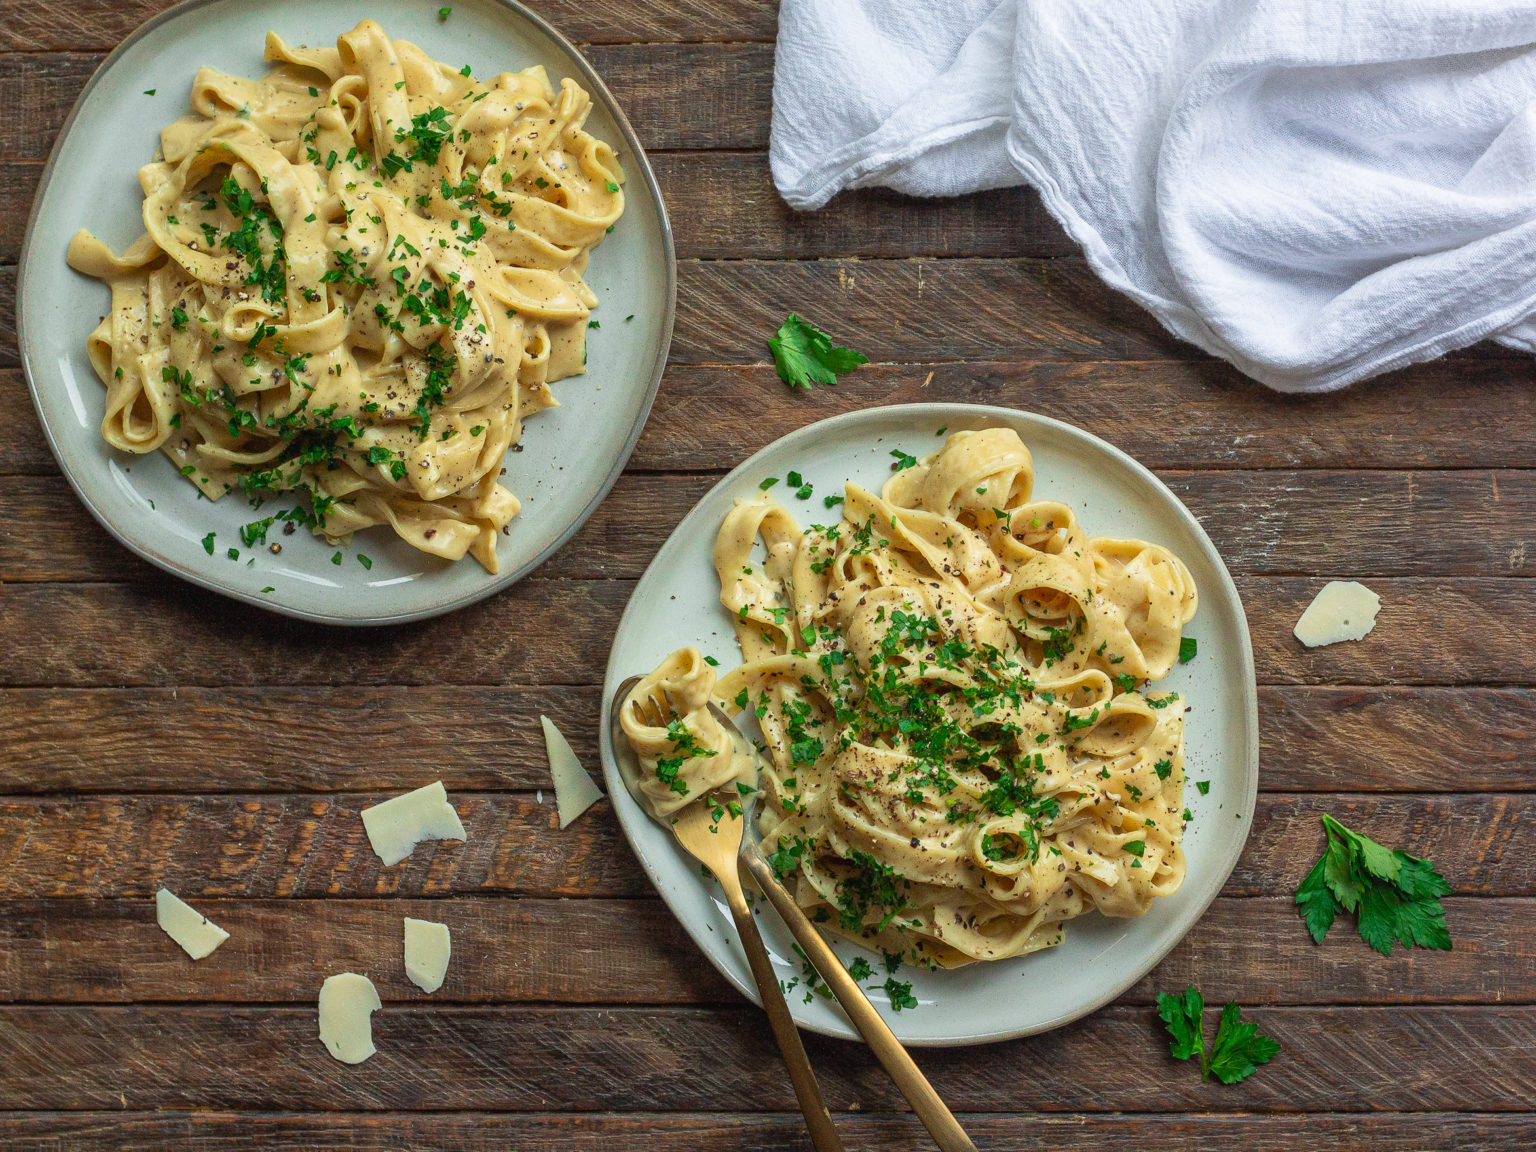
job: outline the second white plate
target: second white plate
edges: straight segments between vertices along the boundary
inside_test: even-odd
[[[921,457],[941,446],[940,432],[1002,426],[1014,427],[1035,456],[1036,496],[1069,503],[1090,535],[1137,536],[1170,548],[1189,566],[1200,594],[1200,611],[1184,633],[1198,640],[1198,656],[1158,685],[1178,691],[1188,703],[1186,735],[1187,803],[1195,815],[1186,834],[1187,876],[1182,888],[1138,920],[1111,919],[1092,914],[1071,922],[1064,945],[1035,955],[937,973],[904,967],[898,977],[910,981],[919,1007],[893,1013],[878,990],[871,996],[904,1044],[957,1046],[1032,1034],[1065,1024],[1111,1001],[1152,968],[1189,931],[1224,884],[1246,842],[1258,787],[1257,701],[1251,648],[1242,604],[1218,553],[1194,517],[1162,483],[1129,456],[1086,432],[1045,417],[1003,408],[953,404],[922,404],[860,411],[813,424],[775,442],[734,470],[708,493],[670,536],[637,586],[616,633],[605,680],[601,737],[606,783],[625,833],[655,886],[710,961],[751,1000],[757,998],[729,913],[717,889],[628,795],[615,766],[606,720],[616,686],[627,676],[647,672],[675,648],[693,643],[728,669],[741,663],[731,621],[721,605],[711,554],[719,524],[737,499],[755,495],[765,477],[780,477],[776,491],[802,525],[838,519],[821,504],[850,478],[875,491],[889,477],[893,448]],[[803,982],[788,997],[800,1026],[836,1037],[857,1038],[836,1004],[805,994]],[[786,983],[802,973],[790,936],[769,910],[759,918],[778,973]],[[783,480],[792,469],[814,486],[815,495],[797,501]],[[835,943],[845,962],[861,952],[849,943]],[[1210,781],[1205,795],[1192,784]]]

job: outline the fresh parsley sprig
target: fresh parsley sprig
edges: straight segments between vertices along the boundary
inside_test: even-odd
[[[1296,901],[1314,942],[1321,944],[1340,910],[1355,915],[1360,938],[1383,955],[1390,955],[1393,943],[1450,951],[1452,945],[1439,897],[1450,894],[1451,888],[1429,861],[1387,848],[1347,828],[1326,813],[1321,817],[1327,836],[1327,848],[1297,890]]]
[[[774,336],[768,342],[779,377],[790,386],[809,390],[816,384],[835,384],[838,377],[867,362],[867,357],[846,347],[834,346],[829,335],[791,312]]]
[[[1279,1052],[1279,1044],[1271,1038],[1258,1032],[1257,1025],[1241,1020],[1241,1010],[1236,1002],[1229,1002],[1224,1006],[1212,1048],[1207,1052],[1204,1041],[1203,1022],[1204,1004],[1202,996],[1194,986],[1188,986],[1182,995],[1163,993],[1157,995],[1158,1012],[1170,1037],[1170,1053],[1180,1061],[1199,1056],[1203,1080],[1214,1076],[1226,1085],[1242,1081]]]

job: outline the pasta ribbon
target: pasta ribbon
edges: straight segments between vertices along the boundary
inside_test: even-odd
[[[1014,431],[994,429],[951,434],[940,451],[896,472],[877,495],[849,483],[839,524],[805,529],[766,495],[738,503],[722,523],[713,553],[724,607],[732,616],[744,664],[719,678],[694,648],[679,650],[639,684],[625,712],[624,729],[641,758],[644,793],[667,813],[744,778],[745,767],[706,707],[709,701],[756,718],[767,750],[759,828],[769,860],[810,916],[832,930],[908,962],[947,967],[1025,954],[1061,943],[1067,921],[1087,912],[1137,917],[1184,880],[1184,705],[1177,695],[1150,690],[1176,663],[1181,633],[1199,605],[1190,573],[1172,552],[1147,542],[1087,536],[1066,504],[1033,498],[1033,457]],[[644,702],[665,724],[640,724]]]
[[[333,541],[382,524],[422,551],[453,561],[468,554],[496,573],[496,541],[520,508],[500,479],[507,452],[521,441],[523,419],[557,403],[548,385],[585,371],[587,321],[598,300],[582,278],[590,256],[622,214],[624,173],[611,147],[585,132],[591,98],[569,78],[556,87],[540,66],[479,82],[364,19],[330,48],[291,47],[269,32],[265,57],[276,66],[258,81],[200,68],[191,87],[192,114],[163,129],[159,156],[139,171],[145,234],[120,256],[84,229],[69,244],[69,264],[111,286],[112,307],[87,341],[90,360],[107,393],[101,436],[123,452],[163,451],[209,500],[237,491],[254,504],[291,492],[301,503],[283,514]]]

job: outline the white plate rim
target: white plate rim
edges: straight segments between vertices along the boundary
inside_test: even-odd
[[[224,0],[183,0],[146,20],[125,37],[92,73],[58,131],[31,202],[17,267],[16,321],[19,356],[33,407],[55,460],[82,505],[115,540],[141,558],[204,589],[282,615],[319,624],[365,627],[408,623],[445,614],[495,595],[528,575],[564,546],[584,525],[609,494],[624,469],[647,422],[668,361],[676,314],[677,276],[674,235],[659,185],[647,156],[627,116],[592,65],[568,39],[542,17],[517,0],[490,0],[528,23],[566,52],[575,64],[588,91],[619,127],[627,153],[626,173],[637,169],[656,210],[666,279],[662,325],[649,382],[623,446],[587,504],[551,542],[527,560],[462,593],[412,609],[386,613],[352,614],[322,611],[250,593],[154,550],[114,523],[93,500],[68,463],[47,415],[26,337],[27,271],[33,253],[37,221],[54,176],[54,168],[79,114],[98,83],[133,46],[166,23]]]
[[[876,423],[898,412],[919,420],[991,419],[1043,427],[1112,457],[1166,504],[1195,538],[1218,577],[1220,596],[1231,609],[1240,646],[1239,661],[1243,672],[1243,717],[1248,737],[1242,762],[1241,831],[1214,871],[1220,875],[1203,901],[1182,911],[1180,926],[1160,950],[1155,950],[1091,1000],[1030,1026],[919,1037],[903,1035],[902,1017],[881,1013],[898,1037],[909,1046],[941,1048],[993,1043],[1048,1032],[1091,1014],[1115,1000],[1161,962],[1195,927],[1226,884],[1251,834],[1258,787],[1259,755],[1257,688],[1252,643],[1240,594],[1218,550],[1196,517],[1156,475],[1125,451],[1075,425],[1024,409],[959,402],[923,402],[861,409],[816,421],[780,437],[747,458],[711,487],[671,532],[640,579],[615,630],[611,653],[640,607],[639,590],[674,539],[697,532],[705,505],[719,492],[732,486],[768,456],[793,450],[800,442],[864,422]],[[669,910],[716,970],[751,1003],[761,1004],[755,987],[724,963],[723,957],[677,910],[657,863],[639,845],[633,829],[652,824],[627,791],[616,765],[608,720],[615,690],[626,677],[648,670],[616,668],[611,654],[603,684],[599,722],[599,746],[605,785],[627,842]],[[789,1005],[800,1027],[839,1039],[862,1040],[840,1012],[834,1025],[803,1017],[798,1004]],[[712,541],[719,525],[710,524],[706,538]],[[726,947],[740,949],[739,941],[729,940]]]

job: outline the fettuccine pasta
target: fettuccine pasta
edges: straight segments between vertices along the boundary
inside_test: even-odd
[[[641,761],[647,796],[660,809],[761,787],[759,827],[770,861],[811,917],[832,930],[910,962],[946,967],[1025,954],[1061,943],[1065,922],[1092,909],[1111,916],[1139,916],[1183,882],[1184,705],[1177,694],[1147,690],[1176,666],[1183,627],[1197,611],[1197,592],[1185,564],[1166,549],[1145,541],[1087,536],[1067,504],[1034,498],[1032,455],[1011,429],[953,433],[939,452],[918,462],[909,456],[877,496],[852,482],[845,487],[841,523],[803,528],[767,494],[738,504],[719,531],[713,559],[745,662],[721,677],[693,648],[677,652],[636,686],[631,702],[670,698],[677,706],[666,727],[646,724],[639,706],[624,708],[623,726]],[[703,706],[712,697],[728,711],[756,713],[770,763],[758,781]]]
[[[589,255],[623,212],[623,172],[611,148],[584,131],[590,97],[570,78],[553,88],[541,66],[480,82],[364,20],[329,48],[291,47],[269,32],[265,55],[278,66],[257,82],[202,68],[192,84],[193,114],[163,129],[160,157],[139,170],[146,234],[119,256],[84,229],[69,245],[69,264],[111,286],[112,308],[89,338],[90,359],[107,392],[102,436],[115,448],[138,454],[161,449],[209,500],[237,491],[257,504],[279,492],[302,495],[304,503],[276,517],[300,520],[333,541],[385,523],[417,549],[454,561],[469,554],[495,573],[496,540],[520,507],[498,478],[527,416],[556,403],[549,384],[585,370],[587,318],[597,299],[582,279]],[[247,544],[262,538],[275,517],[246,526]]]

